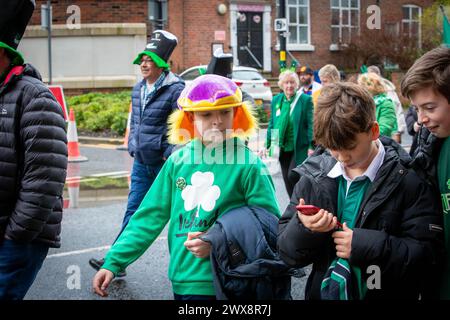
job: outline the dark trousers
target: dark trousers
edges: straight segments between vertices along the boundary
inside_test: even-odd
[[[0,300],[22,300],[34,281],[38,272],[42,266],[43,262],[47,255],[49,249],[48,245],[37,243],[32,243],[22,244],[12,240],[4,239],[0,244]]]
[[[162,167],[163,163],[153,166],[143,164],[135,160],[133,166],[131,176],[131,184],[130,191],[128,197],[127,208],[123,220],[121,229],[115,241],[116,242],[119,237],[127,225],[130,219],[135,212],[138,208],[157,176]]]
[[[294,172],[291,170],[295,168],[295,161],[294,152],[288,152],[280,151],[279,161],[281,166],[282,174],[284,182],[289,198],[291,198],[293,191],[295,185],[298,180],[298,175]]]

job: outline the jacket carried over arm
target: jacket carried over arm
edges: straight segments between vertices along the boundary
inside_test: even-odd
[[[35,241],[45,243],[53,247],[59,247],[62,215],[62,195],[66,176],[67,160],[67,142],[64,119],[61,107],[48,89],[41,81],[38,72],[30,65],[25,65],[23,71],[20,66],[15,68],[15,74],[8,78],[0,89],[1,118],[0,145],[0,234],[18,242],[27,243]]]

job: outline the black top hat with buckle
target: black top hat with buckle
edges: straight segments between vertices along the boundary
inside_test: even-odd
[[[167,63],[173,51],[177,45],[178,41],[177,37],[171,33],[167,31],[163,30],[155,30],[152,34],[150,41],[141,53],[139,53],[133,63],[136,64],[140,64],[142,56],[145,55],[149,56],[153,61],[159,68],[169,68],[169,65]]]

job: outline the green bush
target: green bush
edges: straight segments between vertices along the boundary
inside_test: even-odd
[[[92,93],[71,97],[67,99],[68,108],[73,108],[76,116],[77,127],[83,130],[97,132],[110,130],[111,132],[121,136],[125,134],[131,97],[131,91],[122,91],[124,92],[110,93]]]
[[[259,124],[266,123],[269,121],[268,116],[262,105],[255,107],[256,114]]]

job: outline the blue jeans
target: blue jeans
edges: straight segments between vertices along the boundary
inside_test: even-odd
[[[0,300],[22,300],[34,281],[38,272],[42,266],[43,262],[47,255],[50,246],[40,243],[32,243],[22,244],[12,240],[4,239],[2,243],[0,243]]]
[[[119,237],[127,225],[131,217],[135,212],[138,208],[157,176],[163,165],[163,163],[153,166],[143,164],[135,160],[133,166],[131,176],[131,184],[130,191],[128,196],[127,209],[124,216],[121,229],[115,241],[116,242]]]

